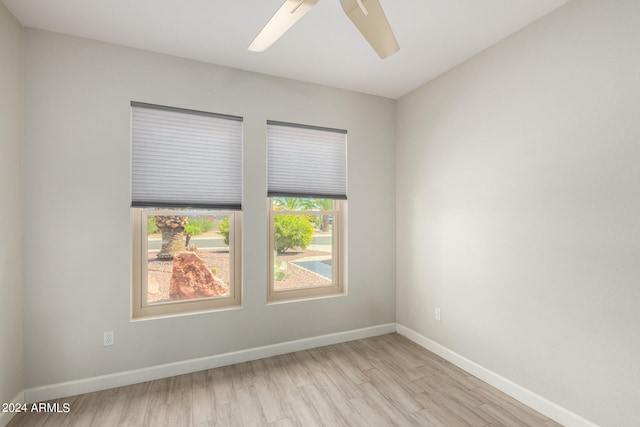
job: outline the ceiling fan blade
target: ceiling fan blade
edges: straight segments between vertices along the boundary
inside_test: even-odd
[[[317,0],[285,0],[281,6],[256,37],[248,48],[249,51],[262,52],[266,50],[274,43],[310,9],[319,1]]]
[[[378,0],[340,0],[342,7],[349,18],[381,58],[385,58],[390,55],[399,50],[399,46],[380,4]]]

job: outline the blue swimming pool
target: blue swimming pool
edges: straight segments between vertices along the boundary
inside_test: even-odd
[[[331,259],[327,260],[307,261],[292,261],[292,263],[306,269],[321,275],[331,280],[333,276],[332,275],[332,260]]]

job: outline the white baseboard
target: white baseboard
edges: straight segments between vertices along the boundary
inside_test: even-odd
[[[11,420],[16,413],[2,412],[2,408],[0,408],[0,427],[5,427]],[[0,402],[1,403],[8,403],[19,404],[21,405],[25,403],[25,396],[23,391],[21,391],[9,402]]]
[[[138,383],[235,364],[303,350],[396,332],[396,323],[382,325],[303,339],[222,354],[144,368],[61,383],[38,387],[25,390],[24,397],[27,403],[32,403],[114,388]]]
[[[529,390],[470,360],[432,340],[400,324],[397,324],[397,332],[402,335],[489,384],[528,406],[566,427],[599,427],[599,426],[560,406]]]
[[[303,350],[396,332],[429,350],[539,412],[567,427],[599,427],[599,426],[527,389],[468,359],[432,340],[400,324],[391,323],[372,327],[325,335],[200,358],[100,376],[28,389],[20,393],[13,399],[14,403],[33,403],[118,387],[245,362],[259,359]],[[4,427],[12,418],[13,414],[0,413],[0,427]]]

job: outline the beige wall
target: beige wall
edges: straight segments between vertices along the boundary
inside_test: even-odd
[[[23,391],[23,267],[22,224],[22,158],[24,134],[24,83],[23,38],[22,27],[0,2],[0,223],[2,227],[0,242],[0,403],[9,402]],[[5,414],[0,414],[0,425]]]
[[[398,322],[520,385],[600,425],[622,427],[637,426],[640,419],[640,309],[640,1],[574,1],[400,100],[397,112],[397,318]],[[442,322],[434,321],[434,307],[442,308]]]
[[[327,334],[395,322],[394,100],[282,79],[41,31],[26,30],[26,88],[25,202],[26,276],[26,388],[52,384]],[[244,116],[244,182],[243,309],[130,323],[130,229],[129,224],[130,182],[130,100]],[[348,296],[266,306],[266,160],[265,140],[267,119],[348,129],[348,183]],[[116,346],[102,347],[102,332],[114,329]]]

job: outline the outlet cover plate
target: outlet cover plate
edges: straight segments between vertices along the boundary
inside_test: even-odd
[[[105,347],[108,346],[113,346],[114,344],[114,332],[112,331],[105,331],[103,337],[103,344]]]

